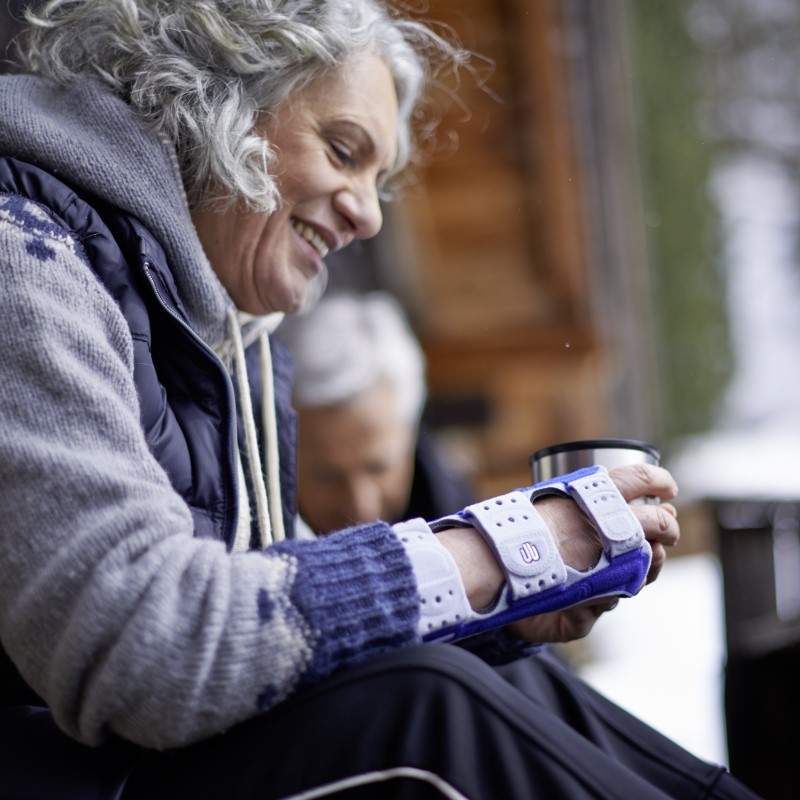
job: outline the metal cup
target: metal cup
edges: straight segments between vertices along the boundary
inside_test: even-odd
[[[602,465],[609,469],[619,466],[642,463],[657,465],[660,463],[660,452],[656,447],[641,441],[629,439],[593,439],[562,443],[538,450],[529,459],[534,484],[546,481],[582,468],[597,465]],[[643,498],[639,502],[657,503],[657,498]]]

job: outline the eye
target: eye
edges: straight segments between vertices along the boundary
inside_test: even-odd
[[[353,165],[354,161],[353,154],[349,148],[336,140],[329,140],[329,146],[334,156],[338,162],[345,166]]]
[[[382,462],[370,462],[365,465],[365,472],[372,477],[379,477],[389,472],[390,465]]]

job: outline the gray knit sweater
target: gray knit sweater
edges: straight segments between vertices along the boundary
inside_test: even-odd
[[[97,745],[108,731],[148,747],[178,746],[218,732],[267,708],[338,667],[384,649],[417,640],[418,599],[409,561],[391,528],[378,522],[320,541],[284,542],[260,552],[229,554],[222,543],[193,537],[191,514],[148,449],[141,426],[133,375],[132,340],[125,320],[88,265],[80,242],[40,208],[0,193],[0,346],[0,636],[2,644],[28,682],[49,703],[61,728],[81,741]],[[89,82],[61,91],[30,75],[0,78],[0,153],[33,163],[137,216],[161,240],[192,325],[211,346],[223,338],[225,312],[231,301],[216,278],[197,240],[170,155],[124,104]]]

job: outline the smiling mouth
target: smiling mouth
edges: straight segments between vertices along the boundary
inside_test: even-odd
[[[306,241],[314,248],[321,258],[325,258],[329,251],[329,246],[320,235],[315,232],[312,228],[296,219],[292,217],[291,224],[294,230]]]

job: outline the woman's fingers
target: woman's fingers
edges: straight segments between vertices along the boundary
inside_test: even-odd
[[[652,543],[659,543],[666,547],[676,546],[680,538],[680,529],[675,508],[670,502],[660,504],[646,504],[629,506],[632,512],[637,516],[643,529],[646,539]]]
[[[657,578],[667,558],[666,548],[675,546],[680,538],[680,530],[677,518],[677,511],[671,503],[666,502],[656,505],[635,505],[629,506],[641,523],[645,536],[652,548],[652,557],[651,564],[645,583],[650,583]]]
[[[609,474],[625,499],[629,501],[644,497],[656,497],[663,501],[669,501],[677,495],[678,487],[671,474],[664,468],[648,464],[635,464],[610,469]]]
[[[657,542],[651,543],[652,553],[652,558],[649,570],[644,583],[648,584],[656,580],[667,559],[667,555],[664,546]]]
[[[669,472],[665,468],[644,464],[615,468],[609,471],[610,476],[626,500],[631,501],[643,497],[657,497],[661,503],[649,503],[630,505],[631,510],[639,520],[652,549],[651,565],[645,583],[651,583],[657,578],[667,558],[666,548],[675,546],[680,538],[680,530],[675,506],[670,502],[676,495],[678,490],[677,485]]]

